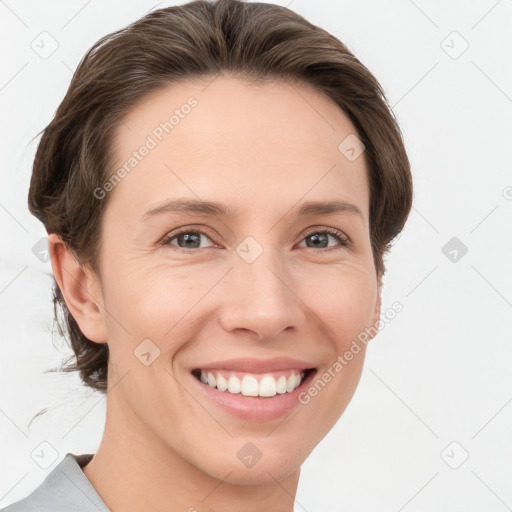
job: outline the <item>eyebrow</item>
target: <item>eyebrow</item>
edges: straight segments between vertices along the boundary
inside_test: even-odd
[[[176,212],[181,213],[194,213],[225,217],[233,217],[237,214],[222,203],[207,201],[187,199],[176,199],[164,203],[151,208],[145,212],[141,219],[144,222],[151,218],[160,214]],[[342,212],[353,214],[359,216],[364,222],[365,218],[360,209],[354,204],[344,201],[329,201],[325,202],[317,201],[303,203],[296,214],[299,216],[304,216],[325,215],[333,213]]]

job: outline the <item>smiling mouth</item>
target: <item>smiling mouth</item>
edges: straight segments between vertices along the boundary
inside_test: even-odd
[[[204,384],[221,392],[250,397],[256,397],[269,398],[278,395],[282,395],[293,392],[297,388],[308,378],[311,373],[316,372],[316,368],[302,369],[293,369],[264,373],[255,373],[241,372],[229,370],[204,370],[197,368],[192,371],[192,375],[198,380]]]

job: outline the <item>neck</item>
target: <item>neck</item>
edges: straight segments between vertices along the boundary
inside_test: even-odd
[[[221,512],[225,511],[254,512],[267,509],[277,512],[292,512],[300,472],[300,468],[280,481],[250,484],[229,483],[230,468],[226,468],[224,479],[215,478],[188,461],[166,444],[153,432],[149,432],[136,416],[131,413],[128,418],[124,411],[109,393],[107,397],[107,414],[104,434],[99,447],[93,458],[82,470],[111,512],[133,512],[143,510],[162,512],[170,510],[181,510],[191,512]]]

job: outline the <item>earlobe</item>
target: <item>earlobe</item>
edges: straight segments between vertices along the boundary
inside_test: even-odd
[[[375,316],[374,323],[376,323],[380,320],[381,312],[381,307],[382,303],[381,298],[381,288],[379,288],[378,291],[378,297],[375,308]]]
[[[71,251],[57,234],[53,233],[48,235],[49,252],[54,276],[70,312],[78,324],[83,334],[92,341],[99,343],[106,343],[106,333],[105,310],[98,276],[91,270],[80,265]]]

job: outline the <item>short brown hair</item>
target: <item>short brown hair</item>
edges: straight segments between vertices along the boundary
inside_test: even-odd
[[[108,197],[99,201],[92,192],[107,181],[111,173],[112,144],[115,131],[122,119],[142,98],[163,87],[187,79],[202,79],[225,72],[245,80],[285,80],[311,84],[335,102],[350,119],[364,145],[369,175],[371,244],[379,286],[385,270],[384,257],[394,239],[404,226],[412,204],[412,180],[409,163],[399,128],[378,82],[366,67],[336,38],[287,8],[271,4],[247,3],[237,0],[198,1],[153,11],[125,28],[103,37],[86,53],[73,76],[68,90],[53,119],[43,131],[35,157],[28,199],[29,209],[44,225],[48,233],[58,233],[81,265],[87,265],[99,275],[97,264],[101,239],[101,218],[108,204]],[[68,335],[74,354],[76,361],[63,371],[79,371],[83,384],[105,393],[107,387],[108,345],[93,342],[85,337],[68,309],[58,286],[54,279],[54,313],[61,335]],[[57,305],[62,308],[65,325],[59,323]]]

